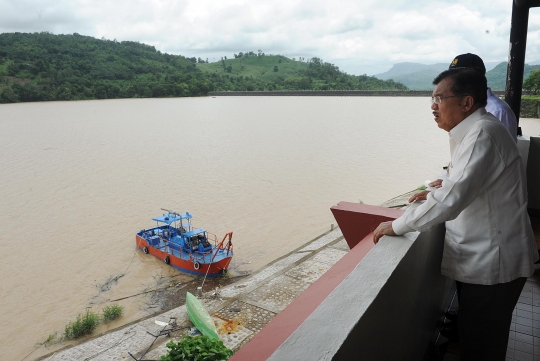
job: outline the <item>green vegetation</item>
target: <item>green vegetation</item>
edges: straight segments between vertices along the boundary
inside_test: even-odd
[[[35,33],[0,33],[0,103],[57,100],[76,100],[145,97],[171,97],[207,95],[209,91],[295,90],[321,89],[394,90],[408,90],[404,85],[393,81],[384,81],[364,75],[354,76],[341,72],[339,68],[318,58],[293,60],[282,56],[250,52],[237,54],[235,59],[227,59],[211,64],[199,58],[161,53],[152,46],[130,41],[119,42],[115,40],[97,39],[75,33],[71,35],[55,35],[48,32]]]
[[[41,344],[48,347],[57,341],[57,339],[58,333],[56,332],[53,333],[48,335],[47,339]]]
[[[491,70],[486,73],[486,77],[488,81],[488,85],[494,90],[505,90],[506,86],[506,79],[508,63],[506,62],[502,62]],[[525,64],[524,67],[523,79],[527,79],[533,70],[539,67],[538,65],[531,65]],[[524,80],[523,87],[527,86],[526,85]]]
[[[534,69],[530,74],[525,80],[523,84],[523,89],[528,92],[535,94],[538,94],[540,91],[540,69]]]
[[[0,102],[8,103],[22,101],[67,100],[143,97],[184,96],[193,96],[204,95],[210,90],[209,79],[197,70],[193,61],[184,57],[160,53],[154,47],[134,42],[121,42],[97,39],[77,34],[69,35],[54,35],[46,32],[32,34],[18,33],[8,33],[0,34]]]
[[[315,57],[308,60],[301,58],[297,61],[281,55],[266,55],[260,51],[256,54],[252,52],[240,53],[233,59],[223,58],[220,62],[212,63],[197,63],[197,68],[208,74],[226,74],[231,84],[222,84],[220,90],[359,90],[409,90],[403,84],[390,80],[384,81],[371,76],[363,75],[358,76],[350,75],[340,71],[338,67],[319,58]],[[255,84],[246,84],[246,88],[235,86],[239,82],[245,81],[245,79],[253,80]]]
[[[74,322],[69,322],[65,328],[64,335],[64,339],[74,339],[79,338],[90,333],[99,325],[100,321],[100,317],[96,314],[89,310],[88,309],[84,315],[79,314]]]
[[[520,115],[521,118],[538,118],[539,116],[538,111],[538,107],[537,105],[540,100],[540,95],[534,95],[530,96],[522,96]]]
[[[102,318],[103,322],[109,322],[118,318],[122,316],[124,309],[124,307],[120,305],[115,303],[107,306],[102,310]]]
[[[79,314],[75,321],[68,323],[65,327],[63,339],[67,340],[79,338],[93,332],[101,322],[109,322],[123,316],[124,307],[115,303],[107,306],[102,311],[102,317],[95,313],[87,309],[85,314]],[[43,344],[51,344],[56,338],[57,334],[55,333],[49,335],[48,339]]]
[[[168,350],[167,354],[161,357],[159,361],[224,361],[229,359],[233,355],[233,351],[224,346],[223,342],[203,335],[196,337],[187,336],[177,343],[170,341],[167,345]]]

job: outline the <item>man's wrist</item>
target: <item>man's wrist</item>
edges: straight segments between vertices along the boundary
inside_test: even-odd
[[[400,217],[398,218],[392,222],[392,228],[396,235],[401,235],[410,232],[414,231],[415,230],[411,228],[404,222],[406,221],[402,218],[404,217]]]

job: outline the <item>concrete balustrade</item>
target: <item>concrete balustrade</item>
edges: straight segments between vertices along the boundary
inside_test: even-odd
[[[350,252],[298,297],[247,344],[236,353],[231,360],[317,360],[386,359],[415,360],[422,359],[434,334],[437,323],[451,301],[454,289],[454,282],[440,275],[440,267],[445,229],[443,225],[422,233],[413,233],[397,237],[385,237],[374,247],[372,240],[372,231],[380,222],[397,218],[402,211],[360,204],[340,202],[332,211],[349,245],[353,247]]]

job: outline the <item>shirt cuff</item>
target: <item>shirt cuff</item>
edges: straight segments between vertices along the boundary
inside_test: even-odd
[[[392,228],[394,232],[398,235],[402,235],[406,233],[415,231],[415,230],[409,227],[405,222],[404,217],[400,217],[398,218],[392,222]]]

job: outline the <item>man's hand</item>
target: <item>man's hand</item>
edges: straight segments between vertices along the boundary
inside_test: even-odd
[[[389,221],[387,222],[383,222],[375,229],[373,233],[374,235],[373,240],[376,245],[381,237],[382,238],[385,235],[395,236],[396,234],[393,229],[392,227],[392,223],[393,222]]]
[[[440,179],[438,179],[428,184],[429,187],[441,188],[442,186],[442,182],[444,182]]]
[[[425,191],[422,191],[413,195],[408,201],[410,203],[412,203],[416,201],[422,201],[427,199],[427,195],[431,192],[427,190],[423,190]]]

